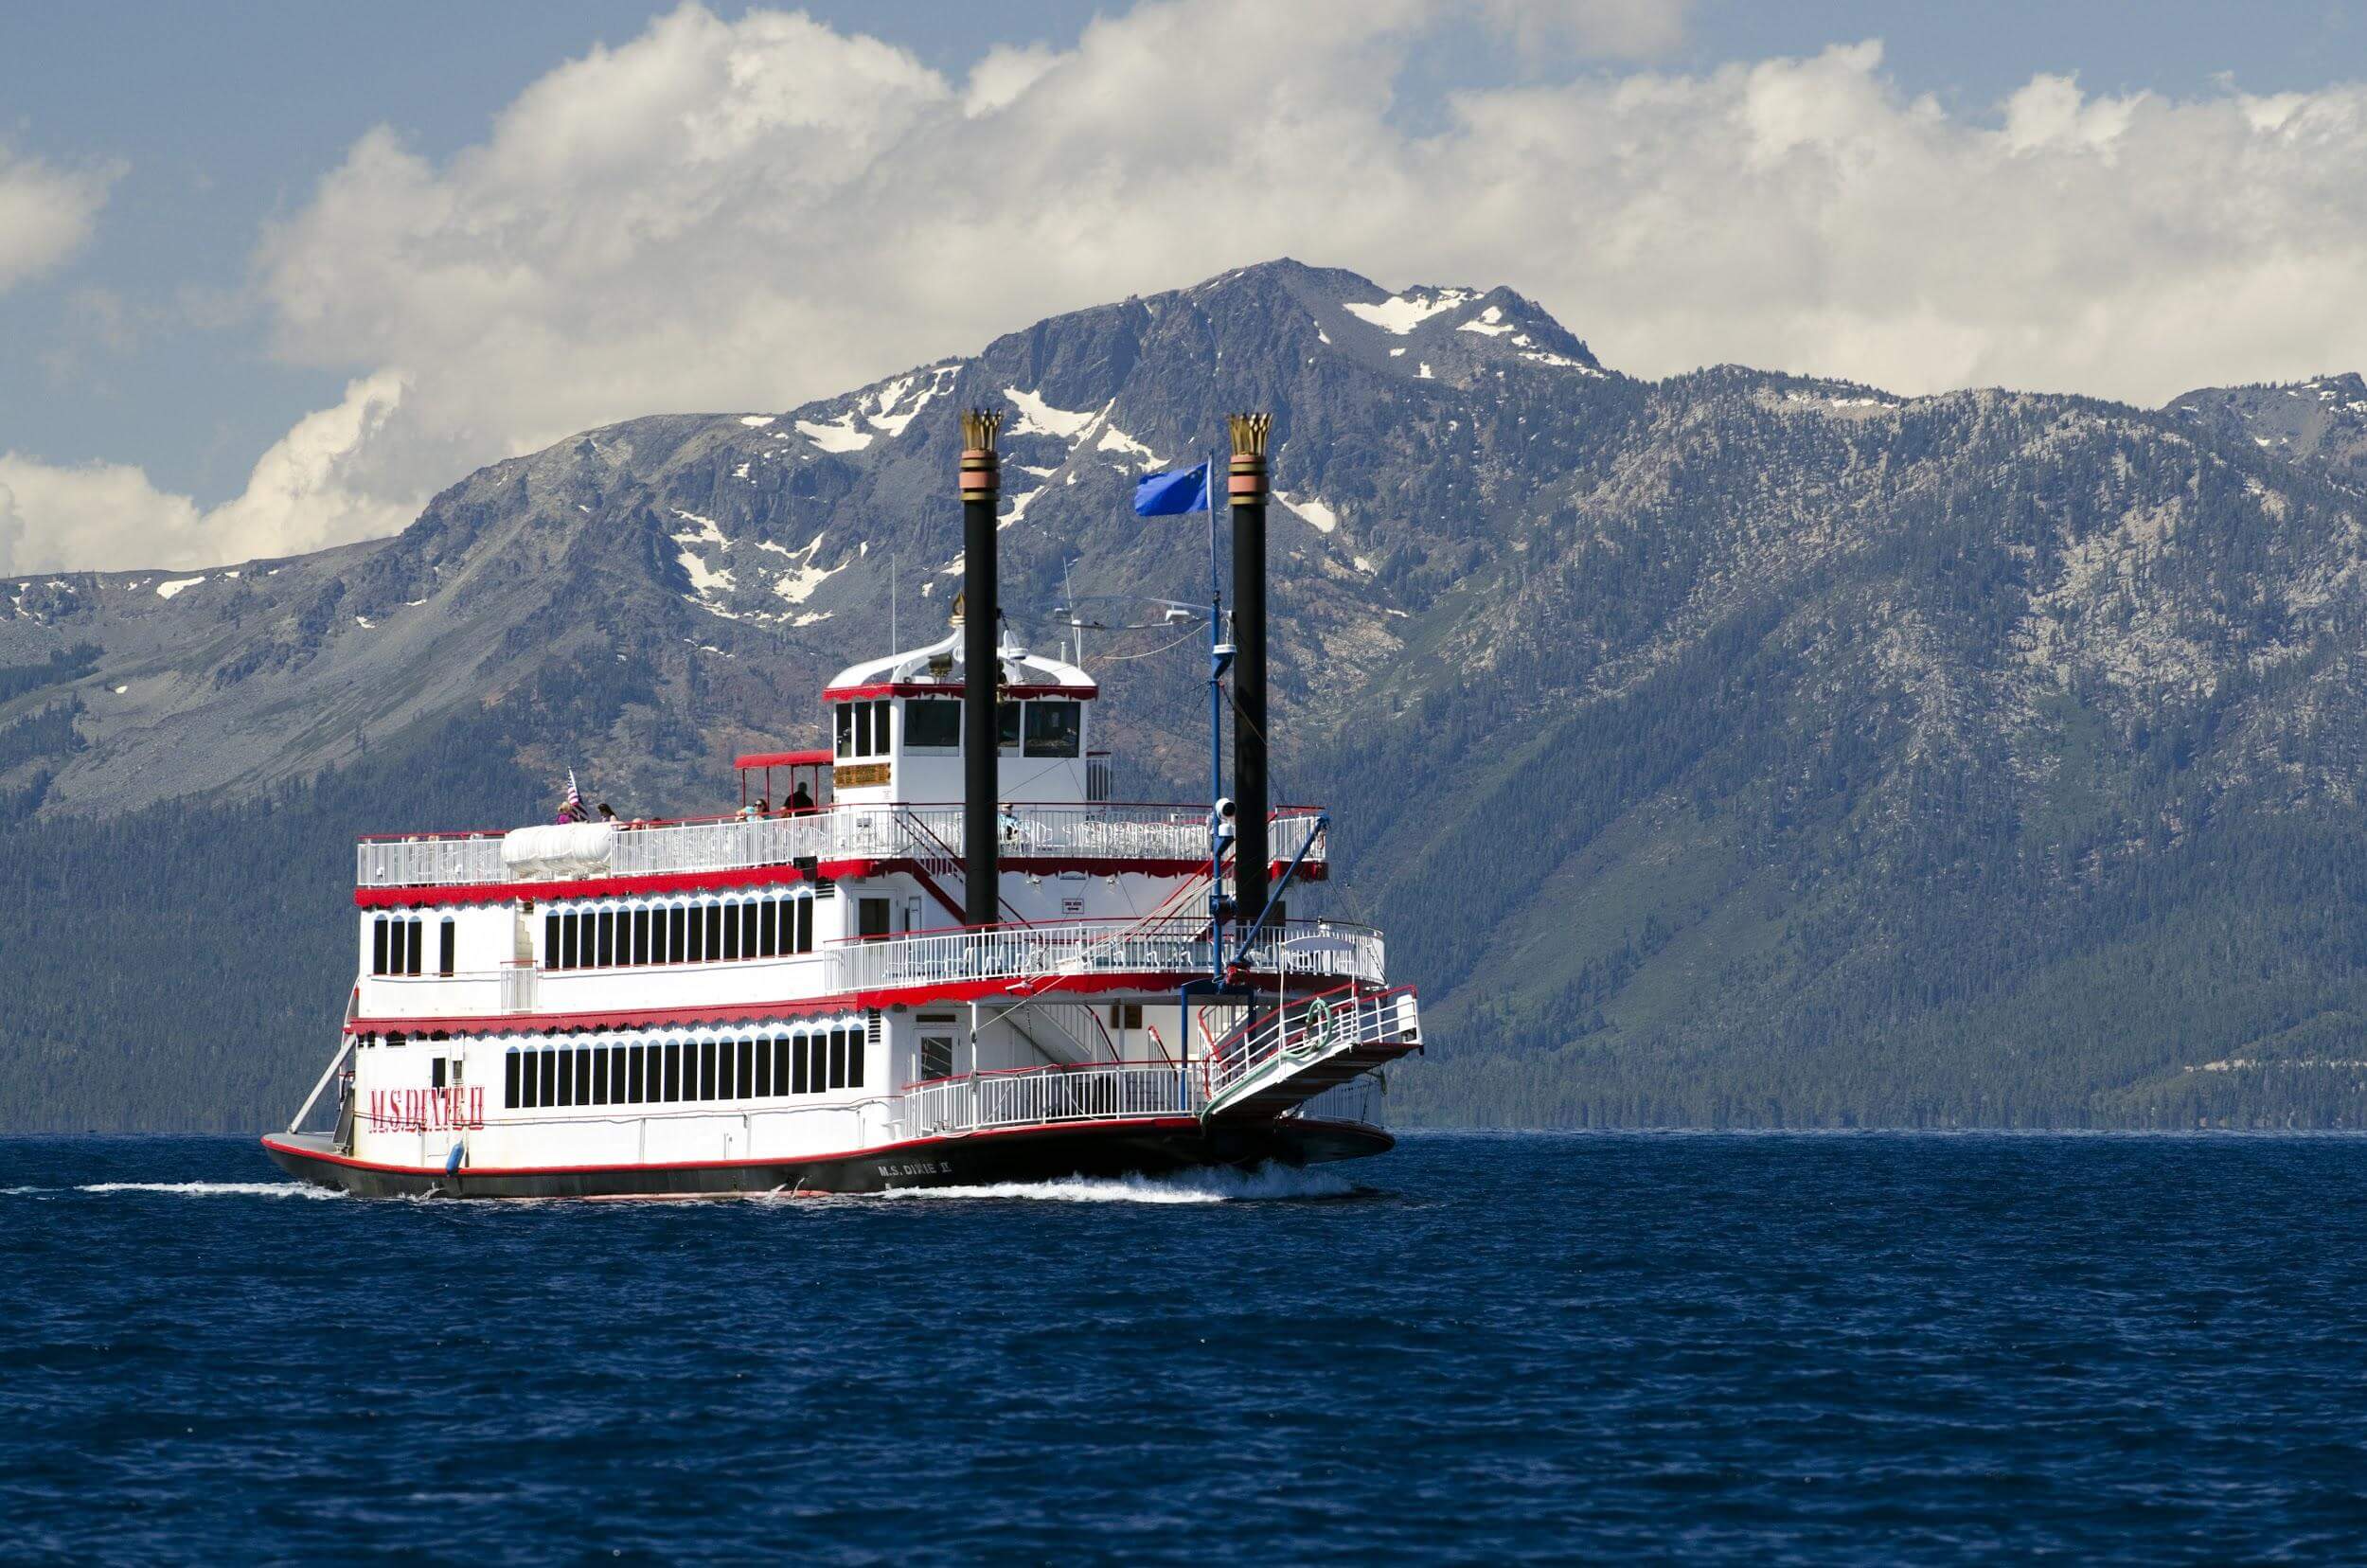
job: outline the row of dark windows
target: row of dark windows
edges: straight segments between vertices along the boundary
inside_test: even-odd
[[[703,905],[545,913],[543,965],[547,971],[641,966],[769,957],[814,952],[813,899],[783,895],[727,900]]]
[[[376,976],[419,976],[422,972],[423,918],[381,916],[373,919],[371,973]],[[456,931],[454,918],[447,917],[439,920],[437,975],[450,976],[455,972]]]
[[[866,1036],[861,1028],[842,1027],[823,1030],[768,1033],[732,1039],[624,1044],[509,1048],[505,1060],[505,1107],[516,1109],[778,1098],[863,1086]]]
[[[1077,757],[1081,748],[1081,705],[1077,700],[1039,700],[1000,702],[997,706],[998,748],[1030,757]],[[891,703],[883,699],[838,704],[835,721],[836,757],[843,758],[883,757],[891,752]],[[904,701],[905,747],[915,751],[958,751],[962,744],[962,704],[957,699],[916,698]]]

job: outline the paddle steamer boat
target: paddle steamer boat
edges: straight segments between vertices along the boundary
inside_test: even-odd
[[[365,839],[357,847],[357,971],[336,1055],[288,1130],[262,1140],[269,1156],[298,1178],[367,1195],[510,1197],[820,1193],[1334,1160],[1382,1152],[1377,1073],[1420,1044],[1415,997],[1387,983],[1380,933],[1291,909],[1326,875],[1328,820],[1318,809],[1267,806],[1264,667],[1265,417],[1236,417],[1229,486],[1234,541],[1233,646],[1212,629],[1211,685],[1235,709],[1235,803],[1148,805],[1111,801],[1109,758],[1094,749],[1097,683],[1077,665],[1016,644],[994,611],[995,417],[964,415],[965,615],[948,639],[853,665],[827,685],[833,746],[738,757],[743,811],[704,821],[559,823],[502,832]],[[330,1126],[300,1130],[317,1107]]]

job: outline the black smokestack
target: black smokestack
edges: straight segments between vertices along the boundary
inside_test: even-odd
[[[996,552],[999,467],[994,442],[1002,415],[975,408],[961,416],[965,443],[959,465],[959,487],[964,511],[964,829],[966,923],[975,926],[995,923],[999,911],[998,774],[999,617]]]
[[[1234,667],[1236,723],[1235,789],[1237,811],[1235,879],[1237,906],[1245,936],[1255,935],[1251,925],[1264,910],[1269,896],[1270,814],[1266,588],[1267,439],[1272,417],[1264,412],[1229,417],[1233,451],[1227,477],[1232,525],[1234,638],[1238,650]]]

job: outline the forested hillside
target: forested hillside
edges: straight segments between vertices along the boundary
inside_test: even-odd
[[[952,411],[974,401],[1006,409],[1004,570],[1023,633],[1067,594],[1201,594],[1203,524],[1138,522],[1124,504],[1133,474],[1214,446],[1228,407],[1276,410],[1273,602],[1281,793],[1335,807],[1337,872],[1320,903],[1387,926],[1393,972],[1423,988],[1432,1051],[1393,1084],[1400,1117],[1534,1125],[2357,1125],[2367,1111],[2358,807],[2367,763],[2360,478],[2367,401],[2354,378],[2191,393],[2159,412],[2068,397],[1971,391],[1922,399],[1727,365],[1648,384],[1600,366],[1584,343],[1510,290],[1383,290],[1353,275],[1273,262],[1180,292],[1056,318],[954,359],[797,411],[650,418],[471,474],[396,540],[174,579],[152,573],[0,581],[0,888],[33,917],[0,934],[0,1127],[251,1126],[294,1101],[319,1068],[348,980],[349,840],[358,831],[526,820],[571,767],[630,810],[680,814],[721,805],[734,749],[819,738],[813,694],[830,670],[942,622],[958,546]],[[1192,798],[1203,746],[1194,648],[1137,633],[1093,648],[1127,793]]]

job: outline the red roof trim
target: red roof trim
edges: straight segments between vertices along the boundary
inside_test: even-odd
[[[961,697],[965,689],[963,683],[877,683],[852,686],[836,686],[826,688],[823,694],[824,701],[842,701],[886,697]],[[1068,696],[1082,700],[1094,700],[1097,695],[1097,687],[1090,686],[1077,686],[1056,685],[1030,686],[1011,685],[1002,687],[1004,697],[1018,699],[1052,696]]]
[[[832,766],[834,754],[828,749],[802,749],[779,752],[745,754],[735,757],[734,765],[737,770],[781,766]]]

